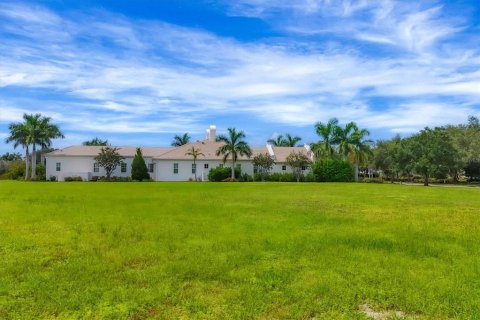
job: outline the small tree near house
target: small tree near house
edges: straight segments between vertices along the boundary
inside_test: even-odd
[[[105,168],[106,176],[107,180],[110,179],[112,173],[120,163],[125,158],[118,153],[119,148],[113,148],[106,146],[108,147],[102,147],[100,153],[93,159],[97,162],[99,166]]]
[[[260,154],[256,155],[253,159],[253,163],[257,168],[259,174],[263,182],[265,180],[265,176],[268,175],[269,172],[272,168],[275,162],[274,161],[272,157],[267,153],[263,154]]]
[[[302,168],[310,165],[311,161],[309,157],[301,152],[296,152],[294,151],[288,155],[286,159],[286,163],[292,168],[292,170],[297,182],[299,182],[302,175]]]
[[[150,176],[148,172],[148,169],[145,162],[143,158],[142,152],[140,148],[138,148],[137,147],[135,156],[132,162],[131,170],[131,174],[132,180],[136,180],[141,181],[146,179],[150,179]]]

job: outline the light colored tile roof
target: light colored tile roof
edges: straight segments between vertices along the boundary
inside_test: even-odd
[[[156,156],[155,159],[166,160],[189,160],[193,158],[189,155],[185,155],[190,151],[192,147],[199,150],[205,156],[200,156],[199,159],[206,160],[224,160],[222,155],[217,156],[216,152],[223,144],[223,142],[214,142],[206,140],[187,144],[176,148],[159,156]],[[266,147],[252,147],[252,157],[260,153],[266,153],[268,152]],[[241,156],[238,160],[246,160],[249,158],[245,156]]]
[[[279,163],[283,163],[286,162],[286,158],[294,151],[298,153],[302,153],[310,157],[309,153],[305,147],[279,147],[273,146],[273,151],[275,155],[275,162]]]
[[[56,150],[45,155],[46,157],[55,156],[94,156],[98,155],[102,147],[100,146],[87,146],[80,145],[76,146],[72,146],[57,150]],[[144,157],[155,157],[167,152],[171,151],[175,147],[141,147],[142,153]],[[135,155],[137,147],[117,147],[119,154],[125,157],[132,157]]]
[[[189,160],[193,159],[190,155],[186,155],[193,146],[205,155],[199,157],[199,159],[208,160],[224,160],[222,155],[217,156],[216,152],[223,142],[213,142],[206,140],[187,144],[179,147],[141,147],[142,151],[144,157],[150,157],[161,160]],[[57,156],[94,156],[98,155],[102,147],[100,146],[88,146],[78,145],[56,150],[45,155],[46,157]],[[307,150],[303,147],[272,147],[275,155],[275,162],[280,163],[284,163],[288,155],[293,151],[308,154]],[[117,147],[120,154],[125,157],[133,157],[136,152],[136,147]],[[259,154],[269,153],[267,147],[251,147],[252,153],[252,157]],[[247,156],[241,156],[238,160],[247,160]]]

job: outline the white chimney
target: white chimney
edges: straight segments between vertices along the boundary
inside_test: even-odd
[[[210,125],[209,129],[207,129],[208,136],[208,140],[212,142],[215,142],[216,140],[216,126],[214,125]]]
[[[206,134],[205,139],[208,140],[210,139],[210,129],[206,129]]]

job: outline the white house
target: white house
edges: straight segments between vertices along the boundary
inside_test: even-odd
[[[210,169],[219,166],[230,166],[229,162],[223,164],[222,155],[217,156],[216,152],[223,142],[216,142],[216,126],[210,126],[205,140],[187,144],[179,147],[141,147],[142,153],[152,179],[158,181],[186,181],[194,178],[196,170],[197,179],[208,180],[208,173]],[[58,181],[64,181],[65,177],[80,176],[84,180],[90,180],[95,176],[105,176],[105,171],[95,162],[94,157],[98,155],[102,147],[98,146],[85,146],[73,146],[51,152],[45,155],[46,167],[46,178],[56,177]],[[271,172],[291,172],[291,168],[286,165],[286,157],[294,151],[306,154],[313,160],[313,155],[308,145],[301,147],[278,147],[267,145],[263,147],[251,147],[253,154],[251,158],[240,157],[237,162],[242,171],[251,175],[255,172],[252,159],[255,155],[268,153],[275,160],[275,164]],[[131,165],[136,152],[136,147],[119,147],[118,152],[125,158],[122,164],[115,169],[111,176],[126,177],[131,177]],[[194,166],[192,157],[186,154],[193,146],[205,155],[199,156],[196,161],[196,167]]]

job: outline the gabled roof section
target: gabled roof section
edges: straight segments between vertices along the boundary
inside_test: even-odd
[[[186,154],[190,151],[193,146],[197,150],[205,155],[198,158],[200,160],[224,160],[222,155],[217,156],[216,151],[225,143],[214,141],[205,140],[203,141],[199,141],[183,145],[161,155],[155,157],[155,159],[164,160],[191,160],[192,156]],[[266,147],[252,147],[252,157],[258,154],[268,152]],[[246,160],[249,158],[245,156],[241,156],[238,160]]]
[[[76,146],[72,146],[61,149],[45,154],[46,157],[59,156],[96,156],[100,153],[102,146],[87,146],[80,145]],[[144,157],[155,157],[170,151],[176,148],[172,147],[141,147],[142,153]],[[126,147],[116,147],[119,149],[118,152],[121,156],[126,157],[134,157],[137,147],[132,147],[128,146]]]
[[[306,155],[310,158],[311,158],[311,152],[310,152],[304,147],[282,147],[272,146],[274,154],[275,154],[275,162],[280,163],[284,163],[286,162],[286,158],[293,152],[300,153],[302,153]]]

